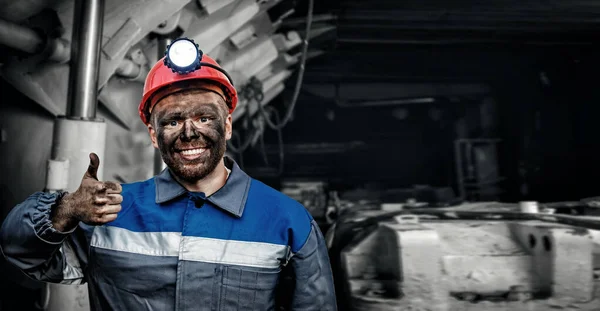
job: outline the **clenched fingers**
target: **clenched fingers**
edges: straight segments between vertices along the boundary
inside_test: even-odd
[[[116,219],[118,214],[121,210],[121,204],[114,204],[112,205],[105,205],[96,209],[91,218],[90,221],[95,224],[102,224],[110,222]]]
[[[98,205],[102,205],[109,204],[109,205],[114,204],[118,204],[122,203],[123,199],[122,195],[118,194],[107,194],[103,196],[94,196],[94,204]]]
[[[106,187],[108,195],[109,194],[117,194],[122,192],[122,187],[119,183],[113,182],[104,182],[104,183]]]
[[[114,221],[117,217],[118,214],[114,213],[112,214],[107,214],[101,215],[94,217],[93,221],[92,222],[93,224],[98,225],[103,224]]]
[[[102,207],[98,208],[97,213],[102,215],[111,214],[116,214],[120,212],[122,208],[120,204],[113,204],[111,205],[106,205]]]
[[[109,194],[117,194],[122,192],[122,187],[119,183],[113,182],[98,182],[94,187],[97,192],[101,193],[105,192]]]

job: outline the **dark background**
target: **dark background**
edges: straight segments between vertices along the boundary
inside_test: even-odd
[[[458,138],[500,138],[498,161],[501,176],[506,178],[502,183],[502,200],[513,201],[528,199],[543,201],[577,200],[583,197],[599,195],[595,179],[600,167],[596,158],[598,154],[598,90],[596,77],[598,70],[598,23],[593,20],[600,12],[600,5],[591,1],[323,1],[316,4],[313,28],[335,25],[336,30],[313,39],[310,47],[324,50],[325,54],[308,61],[303,88],[298,100],[293,120],[282,132],[286,148],[283,178],[324,178],[340,190],[372,184],[382,187],[409,187],[416,184],[456,187],[453,148],[453,141]],[[362,84],[372,85],[382,83],[412,84],[419,83],[434,85],[463,83],[487,85],[489,92],[451,95],[446,92],[431,93],[436,102],[375,107],[339,107],[339,98],[311,92],[311,87],[328,84],[335,86]],[[244,163],[249,170],[276,185],[280,179],[270,170],[265,170],[264,156],[260,148],[245,152]],[[277,135],[271,130],[265,137],[266,151],[271,168],[278,166]],[[292,76],[278,106],[284,114],[294,86]],[[336,143],[328,153],[323,153],[323,145],[316,145],[311,153],[305,144],[319,144]],[[387,97],[374,91],[362,94],[363,100]],[[404,109],[407,114],[403,120],[394,116],[397,109]],[[297,7],[300,21],[306,2],[301,0]],[[386,98],[403,98],[400,90]],[[364,142],[360,148],[351,148],[351,142]],[[438,111],[439,119],[432,119],[431,110]],[[334,14],[338,18],[326,21],[328,14]],[[463,130],[456,130],[460,122]],[[527,191],[520,190],[525,183]],[[491,100],[492,105],[482,105]]]

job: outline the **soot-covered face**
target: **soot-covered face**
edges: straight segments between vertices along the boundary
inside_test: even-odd
[[[173,94],[162,99],[153,109],[149,129],[154,146],[159,149],[163,160],[176,176],[188,182],[195,182],[209,175],[223,158],[226,148],[226,142],[231,136],[231,117],[228,113],[223,99],[217,94],[200,90],[192,90]]]

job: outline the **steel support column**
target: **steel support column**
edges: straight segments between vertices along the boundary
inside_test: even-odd
[[[96,115],[97,101],[97,91],[100,56],[101,38],[103,26],[104,12],[104,0],[88,0],[84,1],[76,1],[73,34],[73,41],[74,43],[71,54],[71,67],[69,85],[68,110],[68,117],[88,120],[95,119]]]

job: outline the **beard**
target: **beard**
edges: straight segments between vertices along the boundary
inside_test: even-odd
[[[195,182],[204,178],[213,172],[223,158],[226,148],[226,139],[222,136],[214,140],[200,134],[200,137],[189,142],[184,143],[178,140],[170,144],[164,142],[159,140],[158,144],[162,159],[172,172],[179,178],[190,183]],[[177,151],[183,148],[200,147],[207,149],[198,157],[191,160],[186,159]]]

